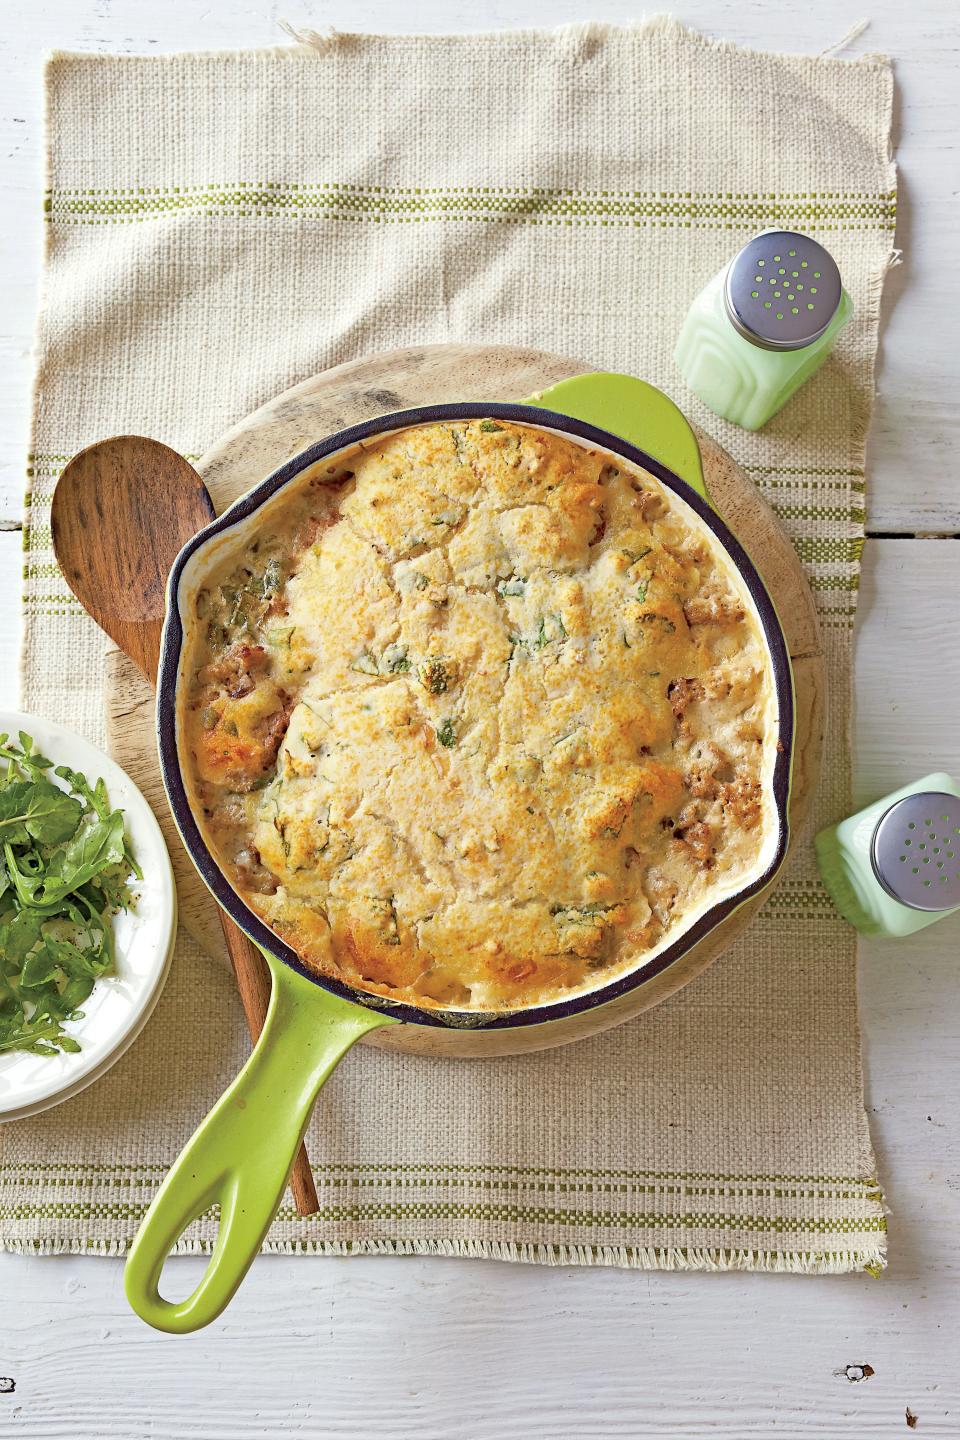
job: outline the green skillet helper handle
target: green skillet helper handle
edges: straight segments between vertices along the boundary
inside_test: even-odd
[[[318,1091],[341,1057],[365,1033],[396,1020],[335,997],[263,951],[273,976],[271,1000],[261,1036],[248,1062],[186,1145],[153,1200],[137,1234],[125,1268],[125,1291],[133,1310],[153,1327],[173,1333],[190,1333],[213,1321],[228,1304],[254,1259],[278,1209]],[[161,1297],[158,1286],[164,1264],[187,1225],[215,1203],[221,1207],[219,1232],[211,1258],[198,1286],[187,1299],[173,1304]]]
[[[529,402],[602,428],[636,446],[670,469],[709,503],[698,442],[691,426],[677,406],[660,390],[632,376],[614,373],[591,372],[562,381],[530,398]]]

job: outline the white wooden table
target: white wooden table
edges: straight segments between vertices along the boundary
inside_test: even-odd
[[[907,1435],[912,1412],[918,1436],[960,1436],[960,1125],[960,921],[953,919],[902,946],[863,945],[861,993],[872,1126],[891,1214],[891,1266],[882,1279],[666,1274],[530,1267],[441,1259],[261,1259],[222,1323],[186,1341],[153,1333],[129,1314],[122,1295],[120,1261],[0,1256],[0,1373],[16,1380],[15,1392],[0,1394],[0,1436],[225,1440],[278,1435],[436,1440],[584,1440],[588,1437],[855,1436],[876,1440]],[[869,469],[869,524],[857,652],[856,787],[863,801],[934,767],[960,772],[960,423],[957,319],[960,315],[960,17],[955,0],[873,0],[873,25],[849,53],[880,49],[897,57],[902,266],[890,275]],[[207,0],[4,0],[0,30],[0,276],[0,515],[16,525],[27,446],[32,336],[40,246],[40,54],[53,47],[141,52],[275,43],[277,15],[314,28],[435,30],[634,17],[633,0],[410,0]],[[862,13],[863,0],[814,0],[782,8],[752,0],[677,0],[677,16],[709,33],[762,48],[816,52],[839,40]],[[20,535],[0,532],[0,705],[15,702]],[[182,1261],[183,1293],[190,1289],[201,1262]]]

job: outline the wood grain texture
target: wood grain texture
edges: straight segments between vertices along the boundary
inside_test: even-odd
[[[167,578],[178,551],[215,515],[211,499],[197,472],[178,453],[151,439],[128,435],[106,439],[83,450],[66,463],[53,496],[51,523],[54,551],[68,584],[85,608],[112,639],[153,692],[158,675]],[[212,926],[214,913],[220,921],[220,936],[230,960],[252,1040],[256,1042],[266,1018],[271,983],[261,954],[231,918],[208,898],[205,908]],[[293,1164],[289,1185],[299,1214],[315,1214],[319,1204],[305,1148],[301,1145]],[[138,715],[153,714],[151,705],[134,709]]]
[[[470,399],[518,400],[584,368],[570,360],[529,349],[451,345],[407,348],[336,367],[280,395],[237,426],[198,463],[218,512],[307,445],[364,418],[426,403]],[[703,434],[699,436],[707,484],[717,509],[753,555],[781,614],[790,652],[798,657],[795,681],[797,711],[796,765],[791,808],[793,839],[801,829],[818,776],[822,733],[823,667],[815,609],[803,569],[789,541],[757,489],[719,446]],[[533,1027],[495,1032],[447,1030],[407,1025],[386,1027],[365,1038],[365,1043],[409,1053],[463,1057],[513,1054],[561,1045],[617,1025],[668,998],[712,963],[745,929],[765,898],[760,896],[739,909],[671,967],[641,987],[597,1009]],[[152,709],[137,699],[138,677],[112,656],[108,673],[108,730],[111,752],[147,793],[156,795],[159,783]],[[170,846],[185,925],[209,953],[222,959],[222,941],[200,896],[202,885],[181,843]]]
[[[125,653],[151,685],[155,685],[159,667],[166,584],[172,563],[184,543],[215,516],[210,497],[196,471],[182,456],[156,440],[127,435],[102,440],[82,450],[66,464],[56,484],[51,511],[53,549],[65,579],[86,610]]]

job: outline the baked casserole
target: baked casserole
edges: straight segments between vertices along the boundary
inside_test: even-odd
[[[597,987],[640,966],[717,901],[756,874],[777,823],[769,787],[778,739],[770,655],[745,581],[706,525],[657,478],[611,454],[546,430],[490,418],[414,425],[314,465],[263,508],[256,538],[224,536],[187,628],[184,754],[193,807],[215,859],[245,902],[315,971],[366,991],[421,1007],[490,1013],[536,1006]]]

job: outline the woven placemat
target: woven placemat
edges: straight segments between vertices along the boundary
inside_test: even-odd
[[[357,355],[400,345],[454,340],[536,345],[641,375],[672,393],[762,487],[795,541],[818,600],[828,663],[827,753],[815,824],[848,808],[851,633],[864,525],[864,456],[881,286],[894,235],[894,178],[889,148],[892,78],[887,61],[768,56],[708,41],[662,19],[627,30],[598,27],[466,37],[327,37],[269,52],[140,58],[54,55],[47,71],[50,160],[49,228],[26,536],[24,704],[103,742],[102,637],[72,601],[50,555],[49,499],[62,463],[83,444],[125,430],[151,434],[194,456],[260,402],[306,376]],[[855,994],[855,942],[819,887],[808,841],[749,933],[706,975],[648,1016],[572,1047],[508,1060],[447,1061],[355,1050],[323,1093],[308,1141],[323,1208],[306,1221],[284,1206],[267,1248],[319,1252],[430,1252],[571,1263],[836,1271],[883,1265],[884,1219],[863,1107]],[[105,1079],[63,1107],[0,1131],[0,1236],[9,1249],[124,1251],[166,1167],[246,1052],[243,1022],[231,985],[183,938],[165,995],[142,1039]],[[691,295],[751,233],[771,224],[808,230],[833,250],[856,314],[829,363],[761,435],[749,435],[706,415],[671,366],[672,345]],[[209,1248],[215,1227],[201,1219],[181,1248]]]

